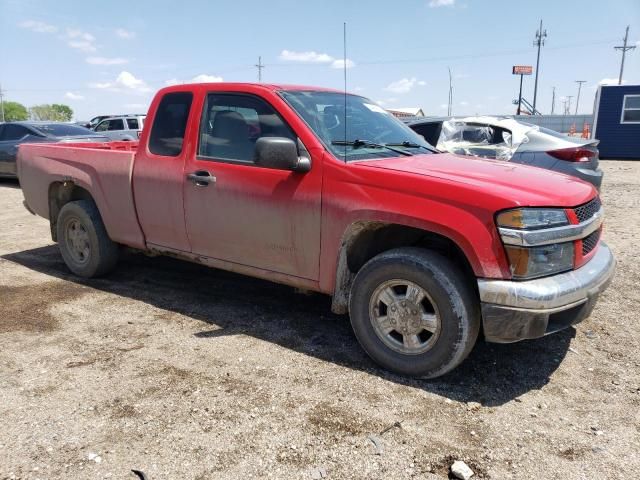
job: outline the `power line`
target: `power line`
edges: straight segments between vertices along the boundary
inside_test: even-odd
[[[582,84],[587,82],[584,80],[577,80],[574,82],[578,83],[578,91],[577,95],[575,111],[575,115],[577,115],[579,106],[580,96]]]
[[[621,50],[622,54],[618,85],[622,85],[622,80],[624,67],[625,57],[627,51],[632,50],[636,48],[636,46],[628,46],[627,44],[628,40],[629,26],[627,26],[626,29],[623,46],[615,46],[614,49]]]
[[[533,110],[536,110],[537,93],[539,70],[540,57],[541,47],[545,44],[545,40],[547,36],[547,31],[542,29],[543,23],[541,18],[540,23],[540,28],[536,32],[536,37],[534,41],[534,46],[537,46],[537,58],[535,76],[534,92],[533,105]]]

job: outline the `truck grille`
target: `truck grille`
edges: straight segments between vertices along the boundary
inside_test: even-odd
[[[574,211],[578,219],[578,222],[581,223],[591,218],[595,213],[599,211],[601,207],[601,202],[599,198],[599,196],[584,204],[575,208]]]
[[[582,255],[585,256],[591,252],[595,248],[598,243],[601,232],[600,229],[593,232],[583,239],[582,240]]]

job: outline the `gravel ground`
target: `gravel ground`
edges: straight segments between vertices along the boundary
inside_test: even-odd
[[[640,477],[640,324],[640,270],[634,244],[640,232],[640,163],[606,161],[603,197],[607,213],[605,238],[619,258],[617,276],[590,318],[577,327],[539,340],[509,345],[489,345],[481,341],[461,368],[436,381],[411,381],[379,370],[362,352],[352,334],[347,317],[331,315],[329,297],[297,294],[290,288],[168,259],[129,254],[109,278],[87,281],[70,276],[49,236],[48,221],[30,215],[22,206],[22,195],[16,183],[0,181],[0,479],[136,478],[131,469],[143,470],[149,479],[340,478],[447,478],[453,460],[464,460],[479,478],[602,479]]]

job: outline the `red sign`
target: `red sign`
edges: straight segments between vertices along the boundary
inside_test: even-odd
[[[532,66],[518,65],[515,66],[513,66],[512,73],[512,74],[517,75],[531,75],[533,70]]]

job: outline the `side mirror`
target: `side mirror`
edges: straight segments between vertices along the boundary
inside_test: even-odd
[[[304,173],[309,171],[311,167],[310,159],[298,156],[298,149],[296,144],[293,140],[283,137],[261,137],[256,140],[255,148],[254,161],[257,166],[274,169],[287,170]]]

